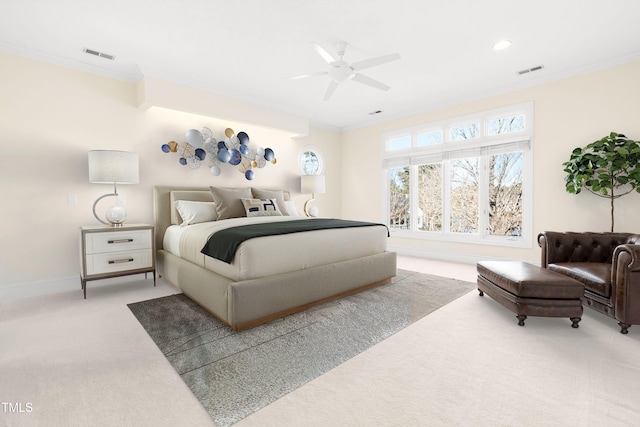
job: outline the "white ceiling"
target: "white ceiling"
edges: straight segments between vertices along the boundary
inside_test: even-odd
[[[255,0],[0,0],[0,50],[11,52],[135,82],[142,75],[149,75],[309,117],[311,123],[343,130],[424,111],[640,59],[640,0],[625,0]],[[349,44],[344,58],[348,63],[397,52],[402,59],[361,72],[392,87],[386,92],[352,81],[342,84],[328,102],[322,100],[330,79],[324,76],[292,81],[286,77],[328,69],[326,64],[309,43],[317,42],[333,53],[340,40]],[[490,46],[499,39],[511,39],[512,47],[495,53]],[[83,47],[115,55],[114,61],[87,55]],[[517,71],[543,65],[543,70],[521,75]],[[368,113],[381,109],[382,113],[373,116]]]

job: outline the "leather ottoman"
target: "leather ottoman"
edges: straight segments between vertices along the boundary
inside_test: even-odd
[[[520,326],[524,326],[524,320],[529,316],[556,317],[568,317],[572,322],[572,328],[578,328],[583,311],[581,300],[584,293],[584,284],[565,275],[523,262],[499,261],[482,261],[477,263],[477,286],[481,297],[486,293],[502,305],[515,313]]]

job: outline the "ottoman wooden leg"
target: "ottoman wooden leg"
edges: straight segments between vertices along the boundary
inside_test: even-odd
[[[516,316],[518,320],[518,325],[520,326],[524,326],[525,324],[524,322],[527,317],[526,315],[516,315]]]
[[[631,325],[626,323],[620,322],[618,322],[619,325],[621,329],[620,333],[623,334],[628,334],[628,329]]]
[[[579,326],[579,324],[578,324],[581,320],[581,318],[579,317],[573,317],[569,319],[572,321],[572,328],[578,328]]]

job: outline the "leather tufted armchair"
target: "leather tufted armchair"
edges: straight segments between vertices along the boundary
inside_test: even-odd
[[[566,275],[582,282],[586,286],[582,304],[618,320],[622,335],[628,333],[628,328],[633,324],[640,324],[640,235],[627,233],[555,232],[546,231],[538,234],[538,243],[541,248],[541,267]]]

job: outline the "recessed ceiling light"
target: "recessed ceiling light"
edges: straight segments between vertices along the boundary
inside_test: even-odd
[[[496,51],[502,50],[507,48],[511,45],[511,41],[507,40],[501,40],[497,42],[492,46],[492,48],[495,52]]]

